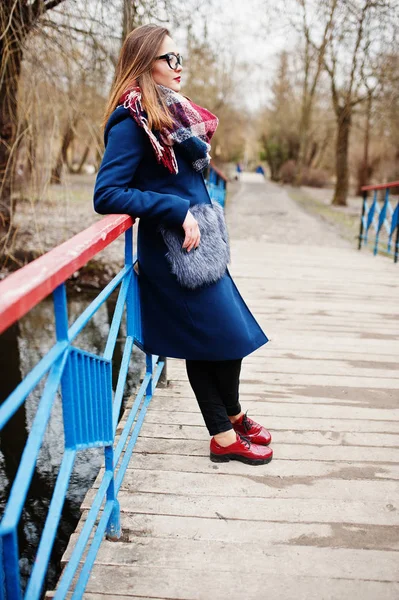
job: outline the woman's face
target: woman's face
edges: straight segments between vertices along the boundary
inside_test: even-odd
[[[152,71],[153,78],[156,83],[169,88],[179,93],[181,87],[180,76],[182,69],[182,67],[179,63],[176,70],[170,68],[166,59],[157,59],[154,64]],[[172,38],[166,35],[159,50],[158,56],[160,56],[172,52],[178,55],[180,54]]]

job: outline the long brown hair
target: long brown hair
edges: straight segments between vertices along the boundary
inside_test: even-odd
[[[167,106],[159,92],[152,75],[152,67],[165,36],[170,34],[168,29],[159,25],[148,24],[136,28],[127,35],[121,49],[116,68],[114,78],[102,123],[104,129],[111,114],[118,104],[119,97],[132,86],[139,85],[142,92],[142,104],[147,113],[149,127],[160,130],[164,126],[170,127],[173,123]]]

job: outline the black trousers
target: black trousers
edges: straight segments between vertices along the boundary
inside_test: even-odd
[[[228,416],[234,416],[242,412],[239,400],[239,381],[242,359],[215,361],[199,360],[186,360],[186,369],[189,381],[197,400],[210,436],[227,431],[233,428]]]

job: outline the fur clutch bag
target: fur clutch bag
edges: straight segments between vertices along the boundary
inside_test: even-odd
[[[168,248],[166,256],[172,271],[181,286],[193,289],[216,282],[223,276],[230,261],[230,251],[228,235],[223,208],[218,202],[211,200],[211,204],[202,203],[191,206],[189,210],[197,221],[200,230],[201,238],[198,248],[187,252],[182,246],[185,236],[182,228],[167,228],[162,226],[158,227]]]

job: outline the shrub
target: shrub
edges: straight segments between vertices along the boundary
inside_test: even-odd
[[[300,185],[315,187],[324,187],[328,182],[328,176],[327,172],[321,169],[317,169],[308,167],[304,167],[302,175]],[[295,160],[288,160],[281,166],[279,173],[279,178],[282,183],[287,184],[294,184],[296,179],[296,173],[297,165]]]
[[[293,184],[295,180],[296,172],[296,162],[293,160],[287,160],[281,167],[279,171],[279,178],[283,183],[288,184]]]
[[[328,174],[322,169],[309,168],[305,168],[302,174],[301,185],[313,187],[324,187],[328,182]]]

